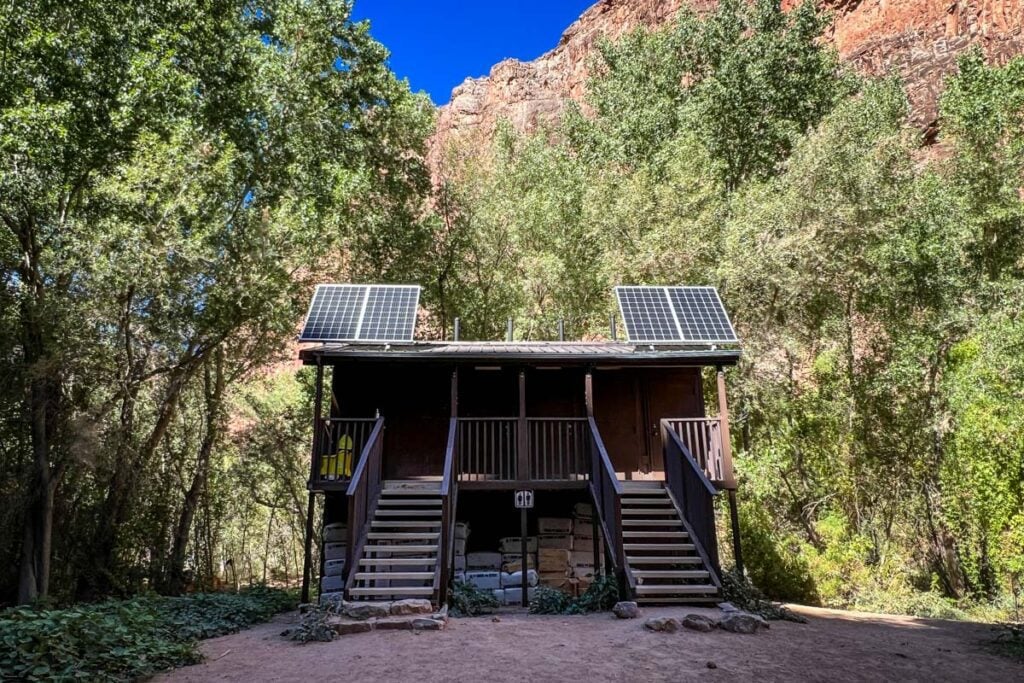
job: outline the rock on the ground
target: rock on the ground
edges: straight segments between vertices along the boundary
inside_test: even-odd
[[[673,633],[678,631],[680,627],[680,621],[672,617],[653,617],[648,619],[644,623],[644,627],[649,630],[660,632]]]
[[[434,610],[430,600],[424,599],[411,598],[394,601],[390,606],[390,614],[400,616],[418,614],[430,614]]]
[[[441,630],[445,627],[445,622],[441,620],[429,618],[417,618],[412,620],[411,625],[413,630]]]
[[[683,617],[680,624],[685,628],[702,632],[708,632],[716,629],[716,622],[708,617],[700,614],[691,613]]]
[[[733,612],[725,615],[717,622],[720,629],[736,633],[749,634],[755,633],[761,628],[769,628],[768,622],[760,616],[743,612]]]
[[[344,604],[343,596],[343,592],[326,592],[320,594],[319,603],[321,606],[337,610]]]
[[[622,601],[615,604],[612,610],[616,617],[623,619],[632,619],[639,616],[639,610],[637,602],[627,601]]]
[[[374,621],[374,627],[378,630],[411,630],[413,627],[413,619],[406,618],[402,619],[385,619]]]
[[[343,614],[349,618],[363,620],[378,617],[385,617],[389,615],[390,607],[390,603],[360,602],[345,602],[341,605]]]
[[[736,612],[740,610],[736,607],[730,602],[723,602],[716,605],[724,612]]]
[[[336,635],[342,636],[351,634],[368,632],[373,629],[373,625],[367,621],[333,621],[330,626]]]

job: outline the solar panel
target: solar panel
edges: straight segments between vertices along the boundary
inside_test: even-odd
[[[386,285],[321,284],[317,285],[299,341],[364,341],[373,342],[412,341],[420,291],[420,286]]]
[[[663,343],[667,342],[707,344],[737,343],[738,339],[716,290],[712,287],[675,287],[621,286],[615,288],[620,309],[629,339],[634,342]]]

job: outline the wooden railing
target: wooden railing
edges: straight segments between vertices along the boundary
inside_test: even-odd
[[[633,578],[625,570],[626,561],[623,545],[621,503],[624,488],[618,479],[593,417],[588,420],[589,429],[588,438],[591,492],[596,505],[595,514],[597,514],[606,545],[615,565],[615,572],[620,582],[627,581],[630,596],[636,592]]]
[[[441,542],[438,551],[438,569],[435,573],[434,588],[439,605],[446,603],[447,591],[451,578],[451,572],[454,561],[454,539],[457,503],[457,483],[455,475],[455,463],[458,457],[458,420],[453,417],[450,421],[440,493],[442,500]]]
[[[346,592],[351,588],[358,569],[357,564],[366,541],[369,522],[373,517],[381,489],[382,455],[384,420],[382,417],[375,420],[350,481],[346,492],[348,503],[348,539],[346,559]]]
[[[583,481],[588,478],[588,456],[590,436],[586,417],[579,418],[528,418],[529,458],[530,471],[528,478],[534,480]]]
[[[314,486],[335,483],[342,484],[349,481],[354,470],[358,465],[358,458],[366,445],[377,420],[373,418],[331,418],[317,420],[316,431],[316,456],[311,469],[311,482]]]
[[[720,572],[715,524],[714,497],[719,493],[672,425],[673,420],[661,420],[661,428],[664,453],[666,486],[683,519],[684,524],[698,552],[713,572],[712,580],[718,585]]]
[[[518,450],[518,418],[457,418],[457,434],[456,441],[459,458],[457,462],[457,481],[501,481],[516,480],[518,476],[517,458]]]
[[[680,439],[701,469],[712,482],[719,483],[724,480],[723,471],[723,448],[721,422],[719,417],[706,417],[704,418],[677,418],[665,420],[669,427]]]

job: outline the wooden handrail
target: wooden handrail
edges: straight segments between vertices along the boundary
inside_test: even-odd
[[[438,550],[438,566],[435,572],[433,586],[439,605],[446,603],[448,585],[450,583],[454,549],[454,535],[456,520],[457,488],[455,465],[457,456],[458,426],[457,418],[452,417],[450,421],[440,493],[442,501],[441,540]]]
[[[708,478],[720,488],[727,487],[728,479],[725,469],[725,444],[722,431],[723,423],[720,417],[701,417],[697,418],[670,418],[666,420],[672,432],[676,434]]]
[[[346,576],[345,593],[351,589],[358,571],[357,563],[366,542],[369,524],[375,512],[381,488],[381,479],[384,417],[376,418],[373,429],[360,455],[359,461],[346,491],[348,503],[348,543],[346,551]]]
[[[666,482],[666,487],[675,506],[697,551],[711,572],[713,582],[718,586],[720,572],[714,511],[714,498],[719,492],[695,459],[687,446],[673,428],[668,419],[662,419],[661,424]]]
[[[635,580],[625,571],[626,565],[622,532],[621,500],[623,493],[623,487],[617,476],[598,429],[596,422],[593,417],[589,417],[590,451],[590,488],[595,507],[595,511],[610,555],[613,559],[615,572],[620,584],[624,583],[630,595],[635,593]]]

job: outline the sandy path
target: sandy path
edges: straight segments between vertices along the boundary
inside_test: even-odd
[[[989,627],[976,624],[805,608],[798,608],[810,621],[808,625],[772,621],[771,630],[754,635],[684,631],[674,634],[652,633],[642,629],[642,620],[618,620],[608,615],[573,617],[502,614],[497,624],[488,618],[450,620],[447,630],[439,633],[377,632],[342,637],[332,643],[292,644],[277,635],[295,615],[236,634],[206,641],[202,648],[209,661],[156,678],[161,681],[286,681],[335,680],[358,681],[552,681],[755,680],[874,681],[1024,681],[1024,665],[988,652],[982,643],[993,635]],[[643,609],[645,617],[717,611],[683,608]]]

